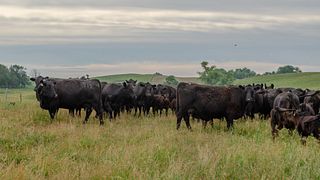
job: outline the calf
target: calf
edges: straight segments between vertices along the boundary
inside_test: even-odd
[[[167,117],[168,115],[168,111],[170,104],[170,102],[168,98],[164,96],[160,95],[154,95],[153,98],[152,109],[153,107],[153,113],[155,116],[156,112],[159,112],[160,116],[162,115],[162,110],[165,109],[166,115]]]
[[[288,113],[286,118],[293,122],[295,122],[296,128],[298,132],[301,137],[301,141],[303,145],[306,145],[306,138],[312,134],[320,143],[319,127],[320,129],[320,115],[314,116],[307,115],[306,117],[303,113]]]

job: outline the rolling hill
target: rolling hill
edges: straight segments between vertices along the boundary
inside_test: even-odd
[[[136,74],[130,73],[132,74],[121,74],[104,76],[96,77],[98,79],[102,81],[104,81],[112,83],[118,82],[122,82],[126,80],[133,79],[138,81],[139,82],[149,82],[155,84],[164,83],[167,76],[166,75],[150,74]],[[176,77],[176,79],[180,82],[188,82],[201,83],[201,81],[196,77]]]
[[[290,87],[316,89],[320,89],[320,72],[307,72],[303,73],[298,73],[267,75],[262,75],[244,79],[237,80],[233,83],[237,85],[241,84],[243,85],[255,83],[265,83],[269,85],[272,83],[277,87]],[[163,75],[151,74],[120,74],[116,75],[112,75],[95,77],[100,80],[112,83],[118,82],[122,82],[131,78],[140,82],[149,82],[155,84],[164,83],[167,76]],[[202,83],[197,77],[175,77],[180,82],[185,82]]]
[[[253,77],[235,81],[234,84],[240,84],[244,85],[254,83],[265,83],[269,85],[272,83],[277,87],[290,87],[301,88],[306,89],[304,88],[315,89],[320,89],[320,72],[307,72],[303,73],[299,73],[281,74],[270,75],[258,76]]]

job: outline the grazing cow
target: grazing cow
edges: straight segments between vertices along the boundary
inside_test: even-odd
[[[301,137],[301,141],[303,145],[306,145],[306,138],[312,134],[320,143],[320,130],[319,132],[320,124],[320,115],[307,115],[303,112],[296,113],[294,112],[290,112],[290,110],[286,112],[286,116],[288,120],[289,121],[294,123],[296,128],[298,132]]]
[[[295,126],[294,122],[289,119],[287,119],[287,114],[289,110],[292,111],[296,111],[299,107],[299,97],[295,94],[291,92],[286,92],[279,94],[275,99],[271,113],[271,124],[273,140],[278,134],[278,130],[280,130],[284,127],[288,129],[290,134],[292,134],[292,132],[295,128]]]
[[[315,113],[318,114],[319,114],[320,102],[320,91],[311,91],[313,92],[308,92],[305,96],[304,102],[307,103],[311,104]]]
[[[301,141],[303,145],[306,145],[306,138],[312,134],[319,142],[320,140],[319,132],[320,124],[320,115],[316,115],[318,116],[300,116],[299,119],[297,127],[297,130],[299,134],[301,137]]]
[[[110,119],[114,117],[115,118],[120,115],[121,109],[124,108],[128,107],[132,107],[134,102],[134,96],[133,87],[125,82],[121,84],[107,84],[102,91],[102,98],[104,110],[109,113],[109,115]]]
[[[220,86],[218,87],[202,85],[194,84],[183,83],[179,83],[177,90],[177,109],[176,113],[177,119],[177,128],[179,130],[182,118],[185,120],[187,128],[191,130],[189,119],[191,113],[193,117],[201,119],[205,121],[209,121],[215,118],[221,119],[221,118],[225,117],[227,121],[227,129],[233,127],[233,120],[243,117],[245,111],[246,103],[246,99],[252,99],[251,92],[246,92],[242,86],[238,87],[233,86],[227,87]]]
[[[299,108],[297,112],[298,113],[302,114],[306,116],[310,116],[315,115],[315,113],[313,109],[311,104],[307,103],[301,103],[299,106]]]
[[[38,100],[40,101],[40,107],[49,111],[50,117],[53,119],[59,108],[72,109],[85,108],[86,112],[85,118],[83,122],[86,123],[93,109],[95,110],[98,116],[100,121],[100,125],[104,124],[103,123],[102,112],[101,89],[101,85],[99,80],[91,80],[69,79],[53,79],[38,77],[39,78],[33,79],[36,83],[36,88],[35,88]]]

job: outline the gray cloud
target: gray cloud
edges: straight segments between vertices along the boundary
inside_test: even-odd
[[[187,74],[194,74],[197,69],[189,66],[198,67],[199,61],[206,60],[216,63],[224,67],[232,64],[251,67],[259,71],[267,70],[276,65],[291,64],[298,65],[309,71],[316,71],[320,64],[319,38],[320,20],[320,1],[312,0],[307,1],[299,0],[266,1],[246,0],[235,1],[231,0],[206,0],[202,1],[186,0],[181,1],[161,0],[120,0],[116,1],[106,0],[14,0],[0,0],[0,63],[11,64],[15,63],[26,64],[30,68],[42,68],[45,72],[63,76],[73,76],[67,72],[78,74],[88,71],[96,72],[99,70],[87,68],[96,64],[103,65],[102,67],[113,66],[113,68],[106,68],[100,70],[111,72],[115,69],[119,72],[132,69],[141,72],[147,71],[146,67],[156,71],[153,67],[158,67],[160,71],[166,71],[165,67],[181,65],[181,69],[171,69],[168,73],[180,75]],[[138,69],[136,65],[141,62],[148,63],[144,69]],[[40,65],[50,66],[56,68],[45,68]],[[126,68],[125,63],[133,66]],[[153,66],[149,64],[155,64],[160,66]],[[61,68],[68,65],[67,69]],[[74,69],[73,66],[81,67]]]

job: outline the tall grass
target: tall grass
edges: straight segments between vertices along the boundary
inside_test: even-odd
[[[97,179],[104,178],[127,179],[273,179],[320,179],[319,146],[314,138],[308,138],[307,146],[302,146],[298,135],[289,136],[286,130],[281,131],[278,139],[273,143],[269,121],[259,120],[236,120],[234,130],[227,131],[225,122],[216,120],[213,126],[203,129],[200,123],[192,121],[193,132],[188,131],[184,124],[179,131],[175,130],[176,121],[174,116],[165,117],[143,117],[139,118],[132,115],[122,114],[120,118],[112,122],[107,121],[101,128],[97,119],[91,117],[86,125],[82,125],[82,118],[77,117],[71,118],[66,110],[61,110],[55,120],[51,121],[47,112],[40,109],[38,104],[33,98],[24,103],[9,107],[0,106],[0,179],[42,179],[46,178],[59,179]]]

